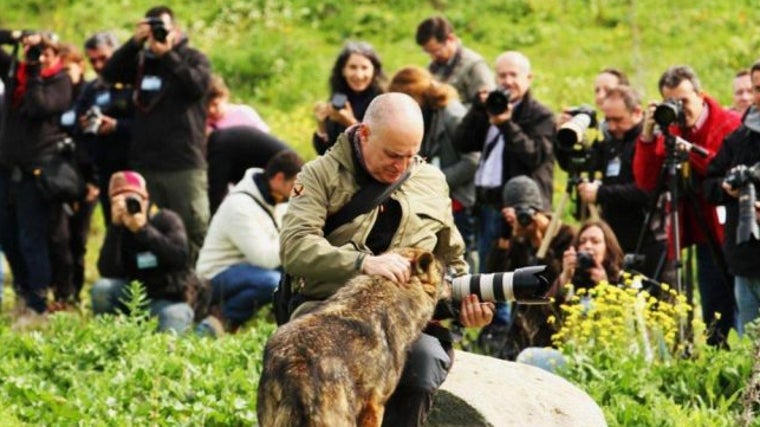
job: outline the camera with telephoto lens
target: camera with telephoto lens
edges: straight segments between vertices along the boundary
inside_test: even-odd
[[[99,107],[96,105],[89,108],[85,114],[85,118],[86,122],[83,132],[86,134],[96,135],[102,123],[102,119],[103,115]]]
[[[485,108],[488,114],[495,116],[504,113],[509,107],[509,102],[512,94],[506,89],[497,89],[490,92],[484,102]]]
[[[551,284],[545,275],[546,266],[532,266],[517,269],[512,272],[464,275],[451,279],[453,301],[460,301],[471,294],[475,294],[482,302],[516,302],[520,304],[548,304],[550,300],[546,295],[550,288]]]
[[[683,124],[685,119],[683,108],[683,104],[681,100],[671,98],[665,100],[656,106],[653,115],[655,122],[662,128],[666,128],[672,124]]]
[[[597,128],[597,118],[596,111],[589,107],[584,105],[565,110],[566,113],[572,116],[570,120],[560,126],[557,132],[557,144],[560,149],[573,152],[582,152],[590,146],[594,142],[594,138],[588,138],[587,135],[588,128]]]
[[[756,192],[754,184],[760,183],[760,161],[752,166],[740,165],[736,166],[729,171],[725,177],[723,182],[728,185],[733,189],[739,189],[738,205],[739,203],[739,211],[737,229],[737,244],[747,243],[753,236],[756,240],[760,240],[760,228],[758,225],[755,213]]]
[[[533,217],[537,211],[533,208],[528,206],[518,206],[514,208],[517,221],[523,228],[528,227],[533,221]]]
[[[594,283],[591,277],[589,270],[594,267],[596,263],[592,254],[585,251],[579,251],[576,255],[576,266],[574,275],[572,279],[572,283],[575,288],[590,288],[594,286]]]
[[[142,206],[141,202],[138,197],[132,196],[126,196],[125,201],[127,211],[130,215],[134,215],[142,211]]]
[[[149,26],[153,39],[159,42],[164,43],[167,41],[168,31],[162,18],[158,17],[148,17],[145,21]]]

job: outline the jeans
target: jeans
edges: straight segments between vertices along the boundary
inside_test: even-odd
[[[760,317],[760,277],[753,277],[735,276],[734,281],[734,290],[738,311],[738,323],[737,328],[740,335],[744,333],[744,328],[747,324]]]
[[[27,306],[40,313],[45,312],[47,308],[46,293],[51,280],[51,268],[49,252],[49,230],[52,208],[52,204],[44,199],[38,188],[34,176],[23,174],[17,179],[11,180],[11,172],[3,169],[0,173],[0,242],[5,252],[14,280],[14,288],[18,293],[17,297],[24,298]]]
[[[158,331],[173,331],[180,334],[186,331],[191,327],[194,317],[193,309],[187,304],[183,302],[160,299],[156,299],[149,302],[150,315],[158,317]],[[126,307],[120,300],[126,297],[125,289],[129,284],[128,280],[115,278],[102,278],[95,282],[91,290],[93,313],[97,315],[106,313],[113,314],[124,311]]]
[[[696,244],[698,276],[698,285],[701,298],[702,315],[706,326],[713,331],[708,335],[708,343],[714,345],[724,342],[731,328],[736,326],[736,305],[731,285],[725,281],[723,273],[715,262],[709,244]],[[720,313],[720,319],[715,320],[715,313]]]
[[[567,361],[565,357],[559,350],[548,347],[527,347],[520,352],[516,358],[516,362],[526,364],[540,368],[551,373],[556,373],[558,369],[566,366]]]
[[[477,241],[478,255],[480,262],[479,273],[485,273],[488,256],[496,240],[501,236],[503,219],[500,209],[486,205],[479,206],[478,221],[478,228]]]
[[[268,270],[245,263],[241,263],[229,267],[216,275],[211,279],[212,293],[212,304],[220,303],[223,317],[233,326],[240,326],[254,315],[257,308],[272,301],[272,295],[280,280],[281,272],[277,270]]]

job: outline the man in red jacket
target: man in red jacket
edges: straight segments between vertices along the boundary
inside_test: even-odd
[[[723,229],[714,206],[705,200],[701,190],[707,167],[719,149],[725,137],[740,125],[740,117],[733,112],[723,109],[718,102],[701,91],[699,79],[689,66],[674,66],[665,71],[660,78],[658,87],[663,99],[681,104],[682,115],[667,127],[668,132],[704,149],[706,156],[701,155],[693,150],[689,151],[687,164],[683,166],[683,176],[687,177],[678,206],[680,241],[682,248],[695,243],[697,250],[698,282],[701,300],[703,318],[708,327],[715,326],[708,339],[711,344],[722,343],[730,328],[734,327],[735,305],[732,289],[711,251],[710,239],[719,244],[723,239]],[[658,104],[650,103],[645,119],[644,128],[638,139],[633,164],[635,180],[638,186],[646,190],[652,190],[657,187],[659,174],[667,155],[665,134],[655,128],[654,112]],[[687,145],[677,141],[675,151],[682,152],[688,150]],[[672,236],[669,236],[670,255],[674,257]],[[685,198],[694,200],[695,204],[688,203]],[[715,249],[720,251],[719,245],[714,245]]]

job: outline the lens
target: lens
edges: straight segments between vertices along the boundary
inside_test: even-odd
[[[489,93],[489,94],[485,101],[485,107],[487,112],[492,115],[498,115],[504,113],[508,109],[509,105],[510,92],[505,90],[498,90],[498,89]]]
[[[585,113],[581,113],[575,115],[567,122],[561,126],[557,133],[557,139],[559,148],[569,151],[574,149],[575,145],[585,140],[585,134],[592,121],[592,117]]]
[[[656,107],[653,116],[656,123],[662,127],[666,127],[675,122],[681,117],[681,101],[669,99],[663,102]]]
[[[465,275],[452,279],[452,296],[455,301],[460,301],[471,294],[477,295],[481,301],[500,302],[511,302],[515,301],[522,304],[541,304],[550,302],[546,295],[550,287],[549,281],[543,274],[546,268],[545,266],[532,266],[518,269],[513,272],[508,272],[484,274]]]

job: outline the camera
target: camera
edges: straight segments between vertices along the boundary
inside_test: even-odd
[[[331,98],[331,103],[332,107],[336,110],[340,110],[344,108],[346,104],[347,100],[347,95],[343,93],[337,92],[336,91]]]
[[[125,202],[127,211],[130,215],[134,215],[142,211],[142,206],[141,202],[137,197],[133,196],[129,196],[125,198]]]
[[[654,112],[653,117],[656,123],[662,128],[666,128],[674,123],[683,124],[685,119],[682,101],[670,98],[664,101],[656,106]]]
[[[535,215],[536,211],[535,209],[528,206],[516,206],[515,209],[516,218],[518,223],[523,227],[527,227],[531,224],[533,220],[533,216]]]
[[[755,213],[756,192],[754,184],[760,182],[760,161],[752,166],[740,165],[736,166],[729,171],[725,177],[723,182],[727,184],[733,189],[739,189],[739,194],[738,201],[739,209],[736,240],[738,244],[747,243],[753,236],[756,240],[760,240],[760,228],[758,225]]]
[[[546,266],[531,266],[517,269],[512,272],[464,275],[451,279],[452,296],[455,301],[460,301],[471,294],[476,294],[482,302],[516,302],[522,304],[543,304],[551,302],[546,296],[551,284],[545,275]]]
[[[576,256],[576,267],[572,282],[575,288],[591,288],[595,284],[591,278],[589,270],[594,267],[596,263],[591,253],[584,251],[579,251]]]
[[[102,119],[103,115],[99,107],[96,105],[89,108],[85,114],[86,124],[83,131],[86,134],[96,135],[102,123]]]
[[[508,90],[504,89],[497,89],[490,92],[487,97],[484,103],[485,108],[488,114],[493,115],[498,115],[504,113],[509,107],[509,102],[511,94]]]
[[[158,17],[150,17],[146,18],[145,22],[149,25],[151,33],[154,39],[159,42],[164,43],[167,41],[168,31],[162,18]]]
[[[587,129],[597,127],[596,111],[587,106],[572,107],[564,112],[572,116],[570,120],[562,125],[558,130],[557,135],[558,148],[567,151],[581,151],[587,148],[590,144],[594,142],[594,138],[587,138]]]

